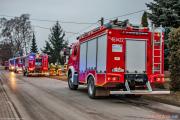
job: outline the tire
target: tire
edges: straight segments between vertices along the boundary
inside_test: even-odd
[[[96,89],[97,89],[94,82],[94,78],[93,77],[89,77],[88,80],[88,93],[89,97],[93,99],[97,98],[96,93]]]
[[[70,90],[77,90],[78,89],[78,85],[74,85],[71,80],[72,78],[72,74],[71,72],[68,76],[68,85]]]
[[[29,77],[29,75],[27,71],[25,73],[26,78],[27,77]]]

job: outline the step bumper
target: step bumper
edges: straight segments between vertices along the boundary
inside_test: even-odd
[[[29,73],[29,75],[33,75],[31,76],[36,75],[42,75],[49,76],[49,73]]]
[[[114,95],[113,94],[115,95],[120,94],[143,94],[141,95],[146,94],[170,94],[170,91],[149,91],[145,90],[147,91],[139,90],[135,90],[131,91],[110,91],[110,94]]]

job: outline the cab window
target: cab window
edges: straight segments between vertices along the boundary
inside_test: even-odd
[[[72,48],[70,48],[70,52],[69,55],[72,55]]]

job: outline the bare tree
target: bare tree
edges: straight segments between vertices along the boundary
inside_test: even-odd
[[[0,57],[3,61],[7,60],[11,57],[12,57],[13,54],[11,48],[12,47],[11,44],[4,42],[0,42]]]
[[[22,50],[22,48],[25,48],[26,50],[26,54],[27,52],[27,48],[30,46],[28,46],[32,38],[32,32],[31,23],[29,19],[29,14],[23,14],[19,17],[15,17],[9,20],[8,20],[4,18],[2,18],[0,24],[1,22],[1,27],[2,31],[1,32],[1,36],[6,42],[11,44],[13,46],[12,48],[12,52],[13,50],[15,54],[18,51]]]

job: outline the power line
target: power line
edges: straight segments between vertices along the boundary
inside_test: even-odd
[[[142,10],[141,10],[133,12],[128,13],[114,17],[106,19],[104,20],[110,20],[121,17],[132,15],[138,13],[143,12],[149,9],[144,9]]]
[[[128,13],[114,17],[106,19],[103,20],[110,20],[121,17],[127,16],[138,13],[148,10],[149,9],[145,9],[141,10],[133,12]],[[87,30],[88,29],[94,25],[98,23],[98,22],[95,23],[79,31],[78,34],[79,34],[83,31]],[[69,38],[73,37],[75,36],[72,36]]]
[[[77,33],[80,33],[88,29],[98,23],[98,22],[95,23],[82,29]]]
[[[54,20],[48,20],[40,19],[36,19],[33,18],[29,20],[39,21],[50,22],[55,22],[59,21],[57,22],[68,24],[93,24],[95,23],[82,22],[66,21],[58,20],[56,21]]]
[[[32,25],[33,27],[37,27],[43,29],[51,30],[51,28],[44,27],[36,25]],[[77,34],[79,33],[67,31],[63,31],[66,33],[73,34]]]
[[[99,22],[97,22],[93,24],[84,28],[77,32],[78,33],[67,38],[71,38],[77,36],[75,35],[79,35],[84,31],[90,28],[98,23]]]
[[[78,32],[77,33],[73,32],[64,31],[67,33],[75,34],[73,36],[69,37],[69,38],[73,37],[78,34],[82,34],[80,33],[88,29],[98,23],[99,22],[91,23],[81,22],[67,21],[59,21],[60,23],[75,24],[88,24],[90,25],[84,28]],[[133,12],[128,13],[114,17],[106,19],[103,20],[111,20],[117,18],[131,15],[142,12],[147,10],[149,9],[145,9],[141,10]],[[54,20],[40,19],[32,18],[30,20],[46,22],[57,22]],[[35,25],[34,27],[36,27],[44,29],[51,29],[49,28],[48,28],[40,26]],[[0,16],[7,17],[16,17],[14,16],[4,15],[0,15]]]
[[[40,26],[36,25],[31,25],[34,27],[43,28],[41,29],[46,29],[50,30],[50,28]]]
[[[32,18],[28,20],[38,21],[47,22],[55,22],[59,21],[60,23],[73,24],[88,24],[92,25],[97,23],[98,22],[93,23],[87,22],[82,22],[68,21],[57,20],[53,20],[43,19]],[[110,20],[121,17],[127,16],[138,13],[148,10],[149,9],[145,9],[141,10],[129,13],[114,17],[106,19],[104,20]],[[17,16],[13,16],[2,14],[0,16],[5,17],[15,17]]]
[[[114,17],[106,19],[103,20],[111,20],[117,18],[131,15],[145,11],[149,10],[148,9],[145,9],[141,10],[133,12],[128,13]],[[78,34],[79,34],[83,31],[84,31],[89,28],[98,23],[98,22],[95,23],[79,31]],[[73,37],[72,35],[70,38]]]
[[[35,21],[48,22],[53,22],[53,23],[58,21],[58,22],[66,24],[90,24],[88,25],[93,24],[95,23],[84,22],[81,22],[69,21],[55,20],[39,19],[35,18],[31,18],[28,20]],[[11,17],[12,18],[17,16],[2,15],[0,15],[0,16],[5,17]]]
[[[88,26],[88,28],[93,25],[97,23],[90,23],[84,22],[80,22],[66,21],[58,21],[61,23],[74,24],[90,24],[90,26]],[[54,20],[40,19],[32,18],[28,20],[40,21],[44,22],[42,21],[47,22],[58,22]],[[44,29],[48,29],[48,30],[51,28],[48,28],[36,25],[32,25],[35,27],[41,28]],[[4,15],[5,14],[1,15],[0,16],[5,17],[12,17],[10,18],[15,17],[17,16]],[[77,32],[79,33],[64,31],[67,33],[74,34],[78,34],[81,32]],[[86,28],[87,28],[87,27],[86,26]],[[82,30],[81,29],[81,31],[82,31]]]

